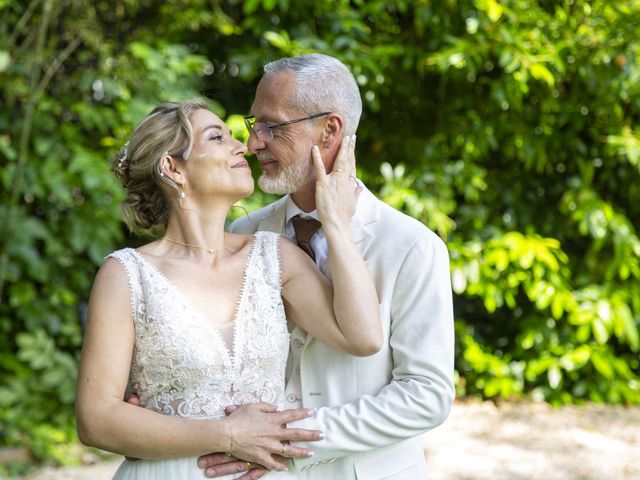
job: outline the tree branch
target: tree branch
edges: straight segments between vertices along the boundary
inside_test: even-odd
[[[53,61],[41,79],[35,92],[34,97],[37,101],[42,94],[46,89],[50,81],[63,63],[83,41],[82,37],[77,36],[67,46]]]
[[[31,17],[36,8],[40,2],[40,0],[33,0],[29,5],[27,9],[22,16],[16,25],[14,29],[8,42],[8,47],[14,44],[24,27],[27,23]]]

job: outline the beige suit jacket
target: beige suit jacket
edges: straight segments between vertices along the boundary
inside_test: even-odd
[[[287,400],[292,404],[316,409],[316,416],[289,426],[322,430],[327,435],[323,441],[300,444],[314,450],[313,458],[295,460],[295,478],[324,480],[331,479],[383,479],[424,480],[427,476],[423,452],[417,436],[441,424],[448,416],[455,394],[453,382],[454,340],[453,317],[448,254],[444,243],[424,225],[381,202],[365,188],[359,197],[356,212],[351,222],[352,235],[374,279],[379,297],[382,326],[385,339],[382,350],[371,357],[360,358],[338,351],[316,340],[297,328],[293,330],[291,343],[292,371],[299,372],[300,382],[287,381]],[[252,233],[259,229],[283,233],[287,199],[283,198],[234,222],[229,230],[238,233]]]

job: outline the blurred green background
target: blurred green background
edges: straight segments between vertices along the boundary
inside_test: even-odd
[[[158,102],[205,96],[241,139],[246,135],[240,116],[249,112],[262,63],[284,56],[320,51],[338,57],[352,68],[364,98],[364,114],[358,133],[357,157],[360,177],[386,202],[419,219],[446,240],[450,252],[455,295],[457,394],[493,399],[527,398],[558,404],[593,402],[640,405],[640,241],[637,234],[640,223],[640,1],[416,0],[173,0],[0,0],[0,398],[0,446],[28,446],[36,460],[67,464],[79,461],[73,414],[76,368],[82,340],[82,319],[94,275],[107,252],[146,240],[129,236],[118,215],[122,192],[108,166],[138,121]],[[270,199],[257,191],[243,206],[251,211]]]

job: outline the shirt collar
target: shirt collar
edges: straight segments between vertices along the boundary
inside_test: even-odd
[[[313,218],[319,220],[317,209],[309,212],[305,212],[298,207],[295,203],[289,194],[286,199],[286,205],[285,224],[288,224],[293,216],[299,215],[304,218]],[[356,183],[360,186],[365,186],[359,179],[356,179]]]
[[[299,215],[304,218],[313,218],[319,220],[317,209],[310,212],[305,212],[298,207],[289,195],[286,201],[286,206],[285,223],[289,223],[294,216]]]

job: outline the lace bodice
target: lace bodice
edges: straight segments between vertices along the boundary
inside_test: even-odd
[[[135,327],[135,343],[129,381],[130,388],[140,396],[142,406],[164,414],[185,417],[222,417],[226,405],[259,402],[275,403],[281,409],[284,405],[284,375],[289,339],[281,293],[278,235],[270,232],[256,232],[245,268],[244,281],[238,300],[234,320],[233,350],[227,347],[217,327],[209,323],[197,312],[184,294],[179,290],[152,264],[134,249],[127,248],[110,254],[125,266],[129,278]]]

